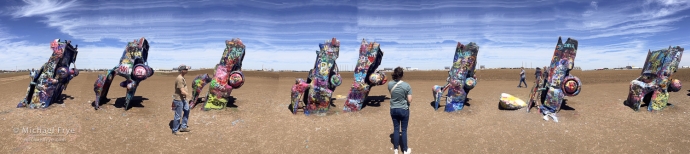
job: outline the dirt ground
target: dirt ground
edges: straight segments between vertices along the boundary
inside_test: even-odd
[[[374,100],[358,113],[342,113],[344,99],[338,99],[327,116],[305,116],[301,113],[294,115],[288,110],[290,89],[296,77],[307,77],[307,72],[246,72],[246,82],[242,88],[233,91],[232,95],[236,100],[230,107],[223,110],[202,111],[197,108],[192,109],[189,121],[191,132],[172,136],[170,124],[174,114],[170,108],[175,74],[157,73],[151,78],[142,82],[136,94],[134,106],[126,112],[122,107],[126,90],[117,86],[124,78],[116,77],[108,97],[109,101],[99,110],[94,110],[89,103],[94,99],[93,85],[98,73],[82,73],[72,81],[65,92],[65,100],[52,105],[47,109],[37,109],[15,108],[17,103],[24,97],[29,80],[27,74],[15,75],[3,75],[0,79],[0,96],[2,103],[0,112],[0,153],[243,153],[391,153],[392,122],[389,113],[388,90],[383,86],[374,87],[370,95]],[[538,112],[526,113],[525,109],[510,111],[497,109],[500,93],[509,93],[526,100],[529,93],[529,88],[517,88],[519,70],[478,70],[478,85],[469,95],[469,104],[461,111],[454,113],[435,111],[431,105],[433,97],[431,90],[434,85],[443,85],[448,74],[444,71],[430,72],[424,71],[406,72],[403,80],[411,84],[413,91],[413,100],[408,134],[409,145],[414,153],[652,153],[690,153],[690,99],[687,88],[670,94],[670,102],[675,105],[660,112],[634,111],[623,104],[628,92],[630,81],[639,76],[640,70],[573,71],[583,82],[583,88],[579,96],[567,98],[567,103],[559,113],[559,123],[543,120]],[[342,72],[344,83],[335,90],[335,95],[347,95],[353,78],[352,72]],[[690,69],[681,69],[674,76],[690,84]],[[192,71],[186,76],[188,83],[197,75],[212,71]],[[529,86],[533,85],[533,74],[527,78]],[[40,133],[34,130],[47,130]],[[527,70],[528,75],[534,70]]]

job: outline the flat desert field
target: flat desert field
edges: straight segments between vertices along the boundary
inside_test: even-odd
[[[174,114],[170,107],[175,73],[158,73],[141,83],[131,108],[126,111],[122,108],[126,89],[117,86],[124,78],[116,77],[106,102],[99,111],[90,105],[94,98],[93,85],[98,73],[82,73],[70,83],[62,100],[45,109],[16,108],[17,103],[24,97],[29,80],[28,73],[16,74],[4,74],[0,76],[0,137],[0,153],[243,153],[391,153],[392,122],[389,113],[388,92],[386,86],[375,86],[370,94],[372,100],[358,113],[342,113],[344,99],[337,99],[327,116],[306,116],[301,113],[294,115],[287,109],[290,102],[290,89],[297,77],[306,78],[307,72],[247,72],[244,86],[233,91],[234,103],[224,110],[201,111],[198,107],[191,110],[189,122],[191,132],[172,135],[170,125]],[[567,102],[558,114],[560,122],[544,121],[538,112],[527,113],[525,109],[512,110],[498,110],[498,100],[501,93],[510,93],[527,101],[530,88],[517,88],[519,70],[477,70],[478,84],[469,94],[469,105],[459,112],[447,113],[441,110],[435,111],[431,105],[433,97],[431,90],[434,85],[445,85],[446,71],[419,71],[405,72],[403,80],[411,84],[414,91],[408,133],[409,145],[414,153],[645,153],[690,153],[690,97],[687,89],[670,94],[670,102],[675,105],[660,112],[635,111],[623,105],[628,93],[630,81],[639,76],[640,70],[571,71],[583,81],[583,88],[578,96],[567,98]],[[344,82],[333,94],[347,96],[353,79],[352,72],[342,72]],[[674,76],[690,84],[690,69],[681,69]],[[192,71],[186,76],[189,87],[194,76],[212,71]],[[529,87],[533,86],[534,81],[533,70],[527,70]]]

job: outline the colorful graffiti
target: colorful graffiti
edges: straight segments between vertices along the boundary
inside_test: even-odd
[[[71,41],[67,40],[61,42],[60,39],[55,39],[49,44],[53,52],[48,61],[42,65],[40,69],[33,72],[31,72],[31,81],[27,89],[27,93],[24,99],[18,103],[17,108],[25,107],[33,109],[42,108],[47,108],[51,103],[61,99],[63,91],[66,89],[70,81],[79,74],[75,64],[78,52],[77,50],[78,46],[74,47],[71,45]],[[73,68],[69,69],[71,64]]]
[[[684,49],[678,46],[674,47],[669,47],[668,49],[664,49],[653,51],[649,51],[642,71],[641,76],[631,82],[629,94],[625,104],[638,111],[641,106],[642,102],[648,103],[648,111],[661,110],[668,106],[668,102],[669,92],[677,92],[681,90],[681,85],[680,80],[672,78],[672,75],[677,71]]]
[[[120,83],[120,86],[127,89],[124,109],[127,110],[130,102],[135,93],[137,88],[142,81],[150,77],[154,74],[154,70],[148,66],[147,60],[149,47],[148,41],[143,37],[139,39],[129,42],[121,57],[120,64],[109,70],[108,70],[106,75],[99,75],[94,84],[94,91],[96,95],[96,98],[93,103],[94,107],[96,110],[100,108],[100,101],[105,100],[107,96],[111,83],[115,75],[117,75],[125,78],[126,80]]]
[[[192,88],[192,98],[190,104],[190,108],[194,108],[198,102],[201,102],[199,96],[203,88],[206,84],[210,83],[209,91],[206,95],[206,99],[203,103],[202,110],[215,109],[222,109],[226,107],[231,93],[233,89],[238,89],[244,84],[245,80],[242,70],[242,64],[245,54],[245,46],[239,38],[233,38],[235,39],[225,41],[226,47],[219,62],[215,67],[214,75],[212,78],[207,74],[198,75],[193,81]]]
[[[529,112],[533,104],[537,103],[539,111],[544,114],[546,120],[546,116],[551,116],[557,123],[556,112],[559,111],[565,96],[571,96],[569,97],[577,96],[581,90],[582,85],[580,79],[569,72],[574,68],[574,61],[577,53],[578,41],[570,38],[564,44],[560,36],[554,52],[552,60],[549,67],[543,69],[545,72],[537,78],[530,94],[530,99],[527,107]]]
[[[332,102],[332,92],[342,83],[342,79],[338,71],[336,60],[339,55],[339,50],[340,42],[336,38],[332,38],[324,43],[319,45],[320,49],[316,51],[316,60],[314,65],[314,69],[310,70],[309,75],[306,81],[301,78],[296,79],[296,82],[291,89],[291,104],[290,109],[295,115],[300,108],[304,110],[305,115],[314,114],[321,115],[325,115],[329,109]],[[304,102],[304,106],[300,107],[300,101]]]
[[[383,52],[380,48],[379,43],[373,42],[368,43],[363,39],[360,47],[359,54],[359,58],[356,66],[354,72],[354,81],[351,88],[350,92],[347,97],[343,110],[346,112],[352,112],[361,110],[363,104],[370,91],[373,86],[382,85],[388,81],[384,72],[377,71],[378,66],[382,63]]]
[[[477,80],[475,73],[475,71],[477,60],[477,56],[479,47],[476,43],[472,42],[466,45],[458,42],[454,56],[452,68],[450,68],[449,75],[447,79],[447,84],[443,86],[435,85],[432,90],[434,97],[434,109],[437,110],[440,105],[440,101],[443,96],[443,92],[447,90],[445,110],[447,112],[452,112],[462,110],[467,99],[468,92],[476,86]]]

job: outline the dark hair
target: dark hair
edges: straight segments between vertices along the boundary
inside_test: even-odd
[[[393,74],[392,73],[393,80],[400,80],[403,76],[403,69],[401,67],[397,67],[396,69],[395,67]]]

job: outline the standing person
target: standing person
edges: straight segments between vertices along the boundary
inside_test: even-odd
[[[409,106],[412,99],[412,91],[411,86],[407,83],[402,81],[403,74],[403,70],[400,66],[394,69],[393,78],[393,82],[388,82],[388,89],[390,93],[391,97],[390,102],[390,114],[393,122],[394,130],[393,135],[394,153],[398,154],[398,147],[403,150],[403,154],[410,154],[412,149],[408,148],[407,139],[407,130],[409,118]],[[400,140],[400,136],[399,132],[403,133],[402,134],[402,143]]]
[[[525,81],[525,74],[524,67],[521,67],[520,78],[520,82],[518,86],[518,88],[521,88],[522,83],[524,83],[526,88],[527,88],[527,85]]]
[[[36,72],[33,67],[30,72],[30,79],[33,79],[36,73]]]
[[[183,64],[178,67],[179,74],[175,81],[175,92],[173,96],[174,98],[172,106],[173,110],[175,111],[173,123],[172,130],[173,135],[177,135],[177,131],[183,132],[187,132],[191,131],[187,128],[187,124],[189,115],[189,104],[186,100],[187,96],[189,96],[185,78],[184,79],[184,75],[187,74],[189,67]],[[180,122],[181,119],[181,124]]]
[[[537,67],[536,66],[535,79],[536,79],[541,76],[542,73],[541,68]]]

